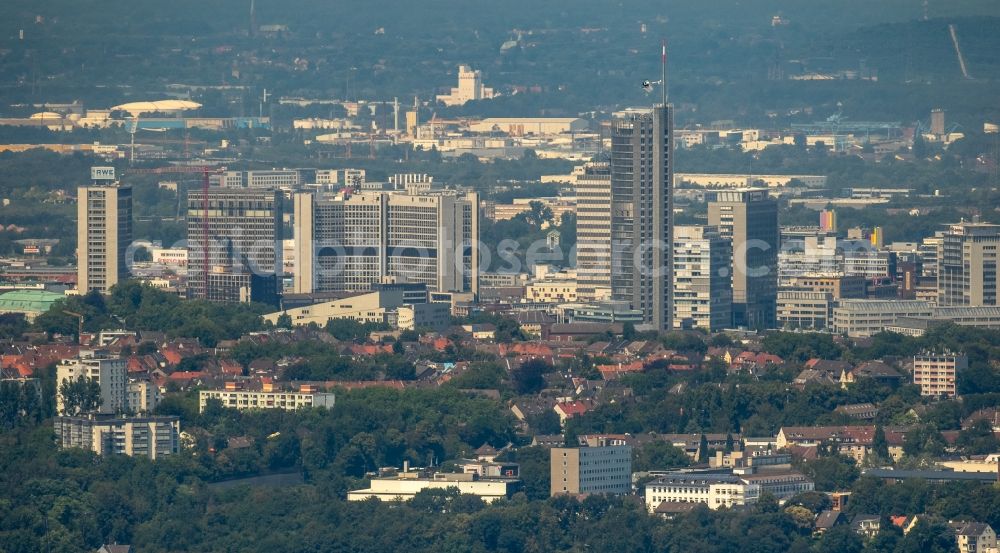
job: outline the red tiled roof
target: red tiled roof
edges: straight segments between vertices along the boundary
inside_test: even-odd
[[[555,405],[555,409],[561,411],[565,416],[570,417],[580,415],[594,408],[594,402],[587,400],[558,403]]]

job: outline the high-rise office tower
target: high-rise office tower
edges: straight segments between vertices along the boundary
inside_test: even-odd
[[[583,173],[578,176],[576,181],[577,213],[577,277],[578,281],[577,296],[584,301],[594,301],[611,299],[611,189],[610,166],[608,162],[592,162],[583,165]]]
[[[301,294],[346,291],[365,291],[389,277],[400,281],[422,283],[432,292],[478,292],[479,253],[478,246],[479,203],[478,194],[449,191],[416,193],[371,191],[351,195],[325,196],[298,192],[294,197],[294,230],[297,265],[293,282],[293,292]]]
[[[672,310],[670,296],[672,286],[671,271],[673,180],[673,106],[660,104],[650,109],[631,109],[616,114],[611,125],[612,148],[610,166],[611,188],[611,279],[612,299],[629,302],[633,309],[642,310],[644,323],[658,330],[672,329]]]
[[[774,328],[776,324],[776,307],[778,274],[777,263],[779,244],[778,209],[777,202],[769,196],[767,189],[750,189],[716,191],[708,196],[708,224],[717,227],[722,236],[731,240],[733,251],[733,324],[738,327],[745,327],[757,329]]]
[[[695,226],[674,226],[673,267],[673,286],[672,299],[674,308],[673,319],[673,328],[702,328],[711,332],[728,328],[732,323],[732,299],[731,276],[732,250],[730,240],[722,238],[715,227]]]
[[[81,186],[78,190],[78,288],[81,294],[94,290],[104,293],[127,276],[126,251],[132,240],[132,190],[130,186],[115,183],[104,185]]]
[[[937,284],[938,294],[937,303],[941,306],[997,306],[1000,293],[997,275],[998,253],[1000,246],[1000,225],[972,222],[962,222],[951,226],[943,233],[938,250]]]
[[[282,214],[281,193],[275,190],[250,189],[208,188],[207,195],[200,189],[189,191],[187,200],[188,242],[188,272],[187,297],[226,302],[254,301],[276,305],[282,268],[281,254]]]

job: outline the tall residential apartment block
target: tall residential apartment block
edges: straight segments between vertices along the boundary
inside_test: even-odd
[[[105,292],[127,276],[126,252],[132,240],[132,188],[128,185],[115,184],[84,186],[78,187],[78,223],[77,236],[78,288],[81,294],[91,291]]]
[[[673,328],[702,328],[711,332],[728,328],[732,323],[732,299],[731,276],[732,249],[730,241],[721,237],[716,228],[700,226],[674,226],[673,265]]]
[[[924,352],[914,356],[913,375],[913,383],[920,387],[922,396],[954,398],[957,393],[956,379],[958,371],[968,369],[968,358],[962,354],[947,352],[942,353]]]
[[[121,358],[112,358],[94,351],[81,351],[79,357],[61,360],[56,368],[56,385],[57,413],[73,415],[77,413],[65,413],[68,407],[61,391],[64,382],[77,380],[82,377],[91,379],[100,386],[101,404],[96,412],[103,414],[116,414],[128,411],[128,385],[126,361]]]
[[[580,174],[576,175],[575,187],[577,200],[577,266],[578,298],[582,301],[594,301],[610,299],[611,292],[611,187],[610,164],[605,162],[592,162],[584,165]]]
[[[188,272],[187,297],[224,302],[256,301],[276,305],[282,264],[282,212],[281,193],[275,190],[254,189],[209,188],[206,193],[201,189],[189,191],[187,199]]]
[[[940,306],[997,306],[1000,293],[997,275],[998,249],[1000,245],[1000,225],[968,222],[951,225],[943,234],[938,253],[937,284],[938,294],[937,301]]]
[[[627,445],[613,445],[593,447],[555,447],[550,450],[550,495],[602,494],[625,495],[631,491],[631,465],[632,447]]]
[[[179,453],[180,445],[180,428],[179,417],[173,416],[114,418],[79,417],[58,416],[54,420],[54,430],[59,446],[63,448],[82,448],[91,450],[100,455],[115,454],[144,457],[154,460]]]
[[[770,197],[767,189],[742,189],[713,192],[708,198],[708,224],[718,228],[722,236],[731,240],[733,251],[733,325],[757,329],[775,328],[776,324],[776,308],[778,273],[777,261],[779,245],[778,208],[776,200]]]
[[[426,284],[429,292],[478,292],[479,255],[478,244],[479,223],[478,194],[449,191],[418,193],[372,191],[349,195],[325,196],[298,192],[294,197],[294,218],[295,256],[298,262],[293,281],[293,292],[303,294],[330,292],[363,292],[388,279]]]
[[[611,279],[612,299],[629,303],[631,307],[642,312],[644,324],[658,330],[672,329],[671,271],[673,188],[673,108],[670,104],[647,109],[632,109],[617,113],[611,123]]]

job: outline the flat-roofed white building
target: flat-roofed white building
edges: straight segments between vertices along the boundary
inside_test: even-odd
[[[487,503],[510,497],[521,487],[521,480],[506,478],[481,478],[476,473],[438,473],[427,476],[419,473],[401,472],[395,476],[372,479],[368,488],[348,492],[348,501],[362,501],[373,498],[383,501],[406,501],[411,499],[419,492],[426,489],[457,489],[460,493],[478,496]]]
[[[537,135],[547,135],[587,131],[589,127],[588,121],[581,118],[516,117],[512,118],[487,118],[480,121],[470,123],[469,130],[478,133],[501,132],[514,136]]]
[[[902,317],[928,318],[933,315],[933,308],[930,303],[918,300],[886,300],[842,299],[833,310],[833,330],[837,333],[843,333],[853,337],[867,337],[879,333]]]
[[[336,394],[311,391],[301,391],[297,392],[271,389],[256,391],[232,389],[225,390],[203,390],[199,392],[199,412],[204,412],[209,400],[216,399],[220,401],[223,407],[241,410],[264,409],[271,409],[296,410],[315,407],[320,407],[330,409],[334,407]]]
[[[777,297],[777,323],[780,328],[818,330],[828,328],[834,303],[832,294],[827,292],[803,290],[779,290]]]
[[[722,237],[715,226],[681,226],[674,226],[673,247],[673,328],[701,328],[713,332],[732,326],[732,289],[731,285],[732,263],[732,245],[730,240]]]
[[[645,500],[647,509],[653,513],[662,502],[681,503],[702,503],[714,510],[724,507],[728,508],[756,503],[760,495],[760,485],[746,482],[739,477],[731,474],[695,473],[675,472],[661,476],[645,485]]]

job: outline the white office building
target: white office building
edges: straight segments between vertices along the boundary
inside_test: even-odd
[[[712,332],[732,327],[732,289],[731,285],[732,263],[732,248],[730,240],[723,238],[715,227],[692,226],[675,226],[673,241],[673,327],[678,329],[685,328],[700,328]]]

